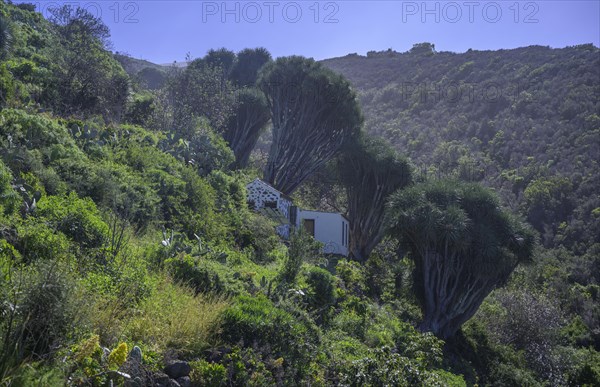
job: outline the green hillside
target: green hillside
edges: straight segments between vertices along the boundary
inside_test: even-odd
[[[423,43],[404,53],[391,51],[371,52],[365,57],[354,55],[323,61],[327,66],[345,75],[357,89],[366,119],[365,128],[370,133],[388,139],[399,152],[409,156],[415,165],[423,171],[436,176],[450,175],[473,181],[484,181],[498,190],[506,204],[520,210],[542,235],[546,247],[563,245],[581,254],[592,245],[600,242],[600,218],[593,214],[600,204],[600,50],[592,44],[558,49],[536,46],[510,50],[488,51],[469,51],[465,53],[436,52],[431,44]]]
[[[600,264],[598,182],[598,49],[590,46],[553,50],[541,48],[466,54],[434,53],[425,45],[408,54],[383,53],[364,58],[353,56],[324,62],[346,76],[358,91],[341,75],[312,60],[300,57],[273,59],[267,49],[213,50],[182,68],[163,69],[108,52],[110,30],[88,12],[67,7],[54,9],[47,21],[30,5],[1,1],[0,6],[0,386],[352,386],[597,385],[600,381]],[[287,241],[276,235],[274,221],[251,210],[246,202],[246,184],[261,176],[308,208],[339,208],[352,221],[350,257],[325,255],[322,245],[301,229]],[[524,89],[516,102],[450,104],[446,101],[397,100],[401,82],[442,82],[452,76],[475,82],[511,75],[524,80],[537,70],[543,99]],[[388,137],[400,153],[367,132]],[[255,150],[270,145],[268,159]]]

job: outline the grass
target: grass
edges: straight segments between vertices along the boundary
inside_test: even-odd
[[[124,334],[134,342],[151,343],[155,352],[162,352],[168,349],[175,349],[187,352],[198,353],[215,344],[211,342],[219,328],[221,312],[228,306],[228,301],[214,296],[198,295],[190,288],[175,284],[168,278],[161,279],[152,295],[142,302],[138,311],[129,318],[124,327]]]
[[[100,335],[102,345],[110,346],[122,340],[135,344],[144,343],[144,348],[157,353],[163,353],[170,349],[191,354],[198,353],[216,344],[214,340],[219,330],[221,313],[229,305],[228,300],[214,296],[209,296],[201,294],[195,295],[194,289],[174,283],[170,278],[163,275],[158,275],[152,280],[153,284],[151,294],[139,304],[135,309],[131,308],[125,310],[119,305],[119,301],[114,299],[110,301],[104,298],[90,308],[90,321],[92,330]]]

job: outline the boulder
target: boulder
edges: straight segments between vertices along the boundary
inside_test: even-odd
[[[154,383],[159,387],[168,387],[170,386],[170,382],[171,380],[167,374],[161,373],[158,373],[154,374],[153,379]]]
[[[184,361],[177,360],[173,361],[166,366],[164,371],[167,375],[173,379],[175,379],[186,376],[189,376],[191,369],[190,365]]]
[[[132,350],[130,352],[128,356],[128,360],[141,364],[142,362],[142,353],[141,349],[137,346],[134,346]]]

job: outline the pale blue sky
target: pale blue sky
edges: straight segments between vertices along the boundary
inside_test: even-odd
[[[600,46],[600,1],[566,1],[562,0],[530,1],[328,1],[162,1],[158,0],[124,1],[73,1],[68,3],[81,6],[102,17],[111,30],[114,49],[128,53],[134,57],[161,63],[183,60],[188,52],[194,57],[203,56],[209,48],[225,47],[235,51],[248,47],[265,46],[275,57],[296,54],[321,59],[390,48],[402,52],[411,48],[413,44],[427,41],[435,44],[437,51],[463,52],[471,48],[480,50],[510,48],[532,45],[559,47],[587,43]],[[63,2],[31,1],[45,13],[49,5]]]

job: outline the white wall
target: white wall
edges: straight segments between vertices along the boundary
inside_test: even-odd
[[[261,209],[265,207],[266,202],[277,202],[277,208],[289,221],[290,217],[290,210],[292,203],[288,198],[284,197],[282,193],[260,179],[256,179],[246,186],[248,195],[246,200],[254,202],[255,209]],[[276,231],[283,239],[289,239],[291,227],[287,224],[286,224],[276,226]]]
[[[298,209],[297,227],[300,227],[303,223],[303,219],[315,219],[315,239],[325,244],[324,251],[328,253],[338,254],[346,256],[348,255],[348,243],[347,238],[342,235],[343,229],[346,230],[349,228],[347,224],[348,222],[340,213],[330,213],[304,210]]]
[[[299,228],[303,223],[303,219],[313,219],[315,222],[315,239],[324,244],[324,252],[348,256],[348,239],[349,229],[348,222],[341,214],[315,211],[303,210],[298,208],[296,223],[295,227]],[[258,179],[256,179],[247,185],[248,197],[248,201],[253,201],[257,210],[263,208],[266,202],[272,201],[277,203],[277,207],[285,217],[289,220],[292,203],[290,199],[268,184]],[[276,230],[279,235],[285,239],[289,239],[291,230],[290,225],[283,224],[277,226]]]

